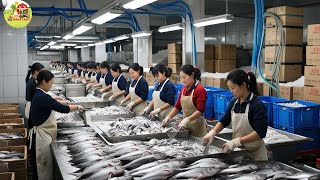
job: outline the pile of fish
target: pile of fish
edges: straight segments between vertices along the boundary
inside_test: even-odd
[[[67,122],[78,121],[82,121],[82,119],[78,118],[75,113],[76,112],[66,113],[62,113],[56,112],[56,116],[57,122]]]
[[[281,134],[275,130],[268,128],[268,129],[265,139],[264,137],[264,142],[268,144],[273,143],[277,143],[284,142],[293,141],[293,139],[292,139],[287,136],[283,134]]]
[[[297,108],[306,107],[306,105],[304,105],[298,102],[293,102],[289,103],[277,103],[278,105],[282,105],[283,106]]]
[[[19,159],[23,159],[24,157],[24,153],[22,153],[14,151],[0,151],[0,163],[3,160],[8,160]]]
[[[95,102],[102,101],[104,100],[91,94],[86,95],[88,96],[76,97],[70,97],[70,99],[74,102]]]
[[[100,115],[115,115],[128,114],[132,113],[130,111],[123,107],[113,106],[108,106],[110,107],[98,108],[92,108],[90,111],[91,115],[95,116]]]
[[[23,135],[22,134],[14,133],[0,133],[0,139],[16,139],[23,138]]]
[[[122,118],[118,118],[114,121],[110,123],[111,122],[95,122],[96,126],[100,128],[106,135],[110,137],[121,136],[141,135],[148,134],[154,134],[161,133],[172,132],[176,131],[176,129],[172,127],[167,128],[163,128],[160,122],[161,121],[151,121],[144,117],[140,116],[127,120],[126,120]]]

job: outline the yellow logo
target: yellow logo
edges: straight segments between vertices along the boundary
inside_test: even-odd
[[[5,20],[11,27],[16,28],[22,28],[27,26],[30,22],[32,18],[32,10],[28,4],[26,2],[22,1],[16,1],[13,3],[11,3],[7,5],[4,11],[4,16]]]

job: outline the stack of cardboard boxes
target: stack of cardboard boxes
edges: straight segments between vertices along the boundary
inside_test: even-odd
[[[284,32],[285,36],[284,41],[285,46],[283,50],[280,71],[280,76],[279,78],[280,82],[289,82],[294,81],[301,77],[302,71],[302,54],[303,32],[303,9],[285,6],[281,6],[283,7],[278,7],[267,9],[267,12],[273,13],[279,17],[282,22],[284,28]],[[266,25],[265,46],[265,73],[267,79],[272,79],[274,62],[275,58],[276,48],[280,43],[280,33],[275,26],[276,24],[274,19],[270,17],[267,17],[266,21]]]
[[[214,59],[215,53],[215,46],[213,45],[208,44],[206,45],[205,46],[205,66],[204,68],[206,72],[214,73],[215,71],[215,63]]]
[[[182,46],[181,44],[173,43],[172,44],[168,44],[168,68],[169,66],[172,70],[173,74],[177,74],[182,65]]]
[[[306,58],[305,75],[305,81],[304,96],[305,100],[311,101],[315,102],[320,103],[320,24],[315,24],[313,25],[309,25],[308,28],[308,38],[307,36],[308,45],[306,48]]]
[[[225,44],[218,44],[220,45],[215,45],[215,72],[222,73],[228,72],[236,68],[236,47],[235,45]]]

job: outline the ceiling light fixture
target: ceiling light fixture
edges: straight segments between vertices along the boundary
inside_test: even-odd
[[[56,41],[52,41],[48,43],[48,46],[51,46],[57,43]]]
[[[50,47],[47,45],[43,46],[40,50],[44,50]]]
[[[111,39],[107,39],[102,42],[105,44],[109,44],[115,42],[115,40]]]
[[[92,23],[100,25],[122,15],[122,11],[116,10],[113,10],[109,11],[106,12],[104,11],[99,11],[92,16],[91,21]]]
[[[230,14],[225,14],[223,15],[222,15],[206,18],[198,20],[197,19],[194,23],[194,26],[198,27],[202,27],[211,25],[225,23],[230,22],[232,21],[234,17]]]
[[[183,29],[182,23],[176,23],[178,24],[174,24],[165,26],[161,26],[158,30],[160,33],[174,31]]]
[[[123,5],[124,8],[127,9],[131,9],[133,10],[144,6],[152,3],[158,0],[133,0]]]
[[[76,46],[73,48],[78,49],[82,47],[83,46]]]
[[[89,47],[95,46],[95,44],[88,44]]]
[[[114,38],[115,41],[119,41],[127,39],[131,38],[130,37],[129,35],[122,35]]]
[[[133,33],[131,35],[132,38],[146,37],[151,35],[152,33],[149,31],[139,31],[141,32]]]
[[[95,45],[103,45],[104,44],[101,40],[100,42],[96,42]]]
[[[63,35],[63,39],[68,40],[74,37],[76,35],[74,35],[70,33],[71,34],[68,34],[64,36]]]
[[[79,35],[91,29],[92,27],[93,29],[93,25],[90,23],[85,23],[81,25],[80,25],[76,28],[74,29],[72,34],[77,35]]]
[[[67,43],[63,43],[65,44],[61,44],[61,46],[77,46],[77,44]]]

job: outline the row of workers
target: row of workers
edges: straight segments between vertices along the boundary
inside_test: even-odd
[[[228,87],[235,97],[230,103],[227,111],[217,125],[210,132],[206,134],[206,125],[203,115],[207,97],[205,89],[201,86],[201,72],[196,68],[191,65],[184,65],[180,70],[180,77],[185,86],[181,89],[178,99],[176,103],[172,102],[175,95],[175,89],[173,84],[168,78],[171,76],[170,71],[166,66],[159,64],[153,68],[152,73],[158,82],[151,103],[147,105],[148,84],[143,77],[143,68],[136,63],[129,67],[129,73],[132,80],[129,89],[129,93],[125,97],[125,88],[121,89],[120,80],[123,77],[120,66],[116,64],[111,65],[110,70],[113,77],[112,83],[108,85],[114,99],[120,99],[120,105],[127,101],[131,101],[126,107],[137,113],[148,113],[152,109],[150,114],[162,117],[164,126],[182,110],[183,112],[183,118],[178,127],[183,127],[189,130],[192,135],[203,138],[203,143],[211,143],[214,139],[215,135],[223,130],[223,128],[232,123],[233,139],[222,146],[224,152],[229,152],[240,146],[245,147],[249,152],[249,157],[253,160],[267,160],[267,149],[262,139],[265,137],[268,125],[267,120],[267,113],[264,105],[257,97],[258,93],[256,79],[253,73],[246,73],[241,70],[235,70],[230,73],[227,78]],[[33,75],[37,80],[37,87],[32,99],[30,116],[33,126],[30,132],[35,165],[39,179],[45,179],[52,173],[53,167],[52,155],[50,149],[50,143],[56,138],[57,126],[54,115],[54,111],[65,113],[77,110],[83,110],[82,106],[69,105],[59,101],[50,96],[46,93],[51,89],[54,75],[49,71],[45,70],[33,71]],[[100,81],[91,86],[99,84],[103,87]],[[106,67],[107,71],[104,76],[110,71]],[[102,72],[101,66],[104,62],[99,65]],[[173,98],[166,98],[171,95]]]

